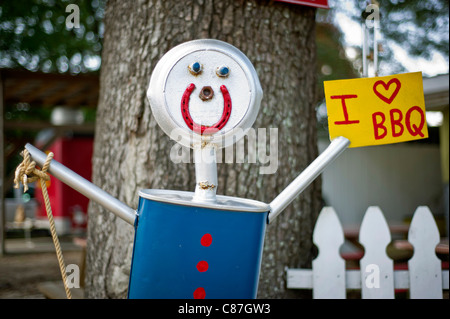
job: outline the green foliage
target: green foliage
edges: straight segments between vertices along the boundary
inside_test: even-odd
[[[102,46],[104,9],[106,0],[9,0],[0,2],[0,67],[21,67],[31,70],[41,70],[47,72],[68,72],[75,73],[98,70],[100,66],[100,57]],[[378,0],[381,16],[381,27],[383,50],[380,54],[380,60],[390,65],[391,71],[403,71],[401,66],[394,61],[392,43],[396,43],[412,55],[430,59],[436,51],[448,58],[449,52],[449,0]],[[331,10],[317,9],[318,22],[328,24],[337,24],[332,17],[337,12],[341,12],[361,23],[361,15],[370,1],[350,0],[329,0]],[[331,43],[322,42],[318,39],[318,59],[321,65],[331,66],[334,74],[338,74],[338,69],[345,68],[343,75],[348,74],[347,66],[342,64],[342,51],[338,60],[328,55]],[[66,20],[70,13],[65,10],[69,4],[76,4],[80,11],[80,28],[66,28]],[[342,43],[342,38],[333,28],[326,28],[335,39]],[[330,57],[331,61],[326,62]]]
[[[351,61],[346,57],[344,48],[342,44],[343,40],[342,39],[343,36],[339,29],[333,25],[328,23],[318,23],[316,29],[317,60],[319,87],[319,97],[323,99],[323,81],[336,80],[346,78],[350,78],[359,77]]]
[[[332,16],[341,13],[358,23],[364,23],[363,15],[368,15],[374,12],[370,9],[366,10],[368,4],[374,3],[378,5],[380,14],[379,29],[381,36],[378,42],[382,49],[379,53],[379,60],[381,73],[398,73],[407,71],[402,63],[394,53],[398,48],[402,48],[410,58],[423,58],[431,61],[436,53],[442,55],[448,63],[449,49],[449,0],[429,0],[425,1],[415,0],[389,0],[367,1],[347,0],[349,1],[329,0],[331,8],[328,14]],[[361,30],[355,30],[356,36]],[[361,64],[361,55],[357,63]],[[322,17],[327,13],[321,12]],[[334,19],[335,24],[340,23]],[[361,51],[359,46],[358,51]]]
[[[47,72],[66,72],[77,73],[97,70],[100,65],[100,55],[102,47],[103,28],[104,0],[14,0],[12,1],[3,1],[0,5],[0,67],[16,68],[20,67],[35,71],[40,70]],[[68,28],[65,21],[73,11],[65,9],[70,4],[76,4],[79,9],[80,24],[78,28]]]
[[[52,108],[31,107],[28,103],[17,103],[12,105],[5,105],[5,111],[4,116],[5,120],[10,121],[22,121],[39,119],[41,121],[49,121],[50,119]]]
[[[379,0],[381,33],[389,40],[400,44],[411,56],[420,56],[426,58],[431,58],[431,54],[436,51],[444,54],[448,60],[449,50],[449,4],[448,0],[431,0],[423,1],[401,0]],[[360,11],[365,10],[365,5],[363,1],[358,1]]]

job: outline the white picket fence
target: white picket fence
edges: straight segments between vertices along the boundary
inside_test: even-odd
[[[437,258],[435,251],[436,247],[440,240],[439,230],[429,208],[425,206],[418,207],[411,222],[408,234],[408,240],[414,247],[414,255],[408,262],[408,270],[394,270],[393,261],[386,255],[386,247],[391,241],[391,234],[387,223],[379,207],[373,206],[368,208],[361,225],[359,232],[359,243],[363,245],[365,253],[360,262],[360,270],[346,270],[345,263],[339,252],[340,247],[344,242],[344,233],[336,213],[332,207],[324,207],[317,220],[313,235],[313,241],[318,248],[318,256],[313,260],[312,269],[287,269],[287,288],[296,289],[313,289],[313,299],[346,299],[347,289],[360,289],[362,299],[393,299],[395,296],[394,289],[409,289],[409,295],[411,299],[443,299],[443,289],[449,289],[449,270],[441,270],[441,260]]]

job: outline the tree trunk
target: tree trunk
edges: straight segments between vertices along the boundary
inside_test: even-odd
[[[245,1],[228,0],[214,1],[197,0],[193,1],[152,0],[130,1],[116,0],[107,2],[105,17],[105,32],[100,83],[101,83],[93,161],[93,182],[130,206],[136,208],[139,189],[154,188],[193,191],[195,187],[194,164],[175,164],[170,159],[170,151],[174,143],[163,133],[152,116],[146,93],[150,77],[155,64],[169,49],[183,42],[200,38],[213,38],[228,42],[244,52],[256,68],[264,93],[262,104],[254,128],[278,128],[278,170],[273,174],[260,174],[259,168],[268,164],[218,164],[219,187],[217,193],[269,202],[281,191],[317,156],[316,137],[316,85],[315,8],[263,0]],[[286,289],[285,267],[310,267],[313,251],[311,234],[321,203],[320,181],[316,181],[267,228],[258,294],[259,298],[279,298],[294,297],[299,295]],[[135,229],[98,205],[91,202],[89,209],[86,291],[88,298],[126,298]]]

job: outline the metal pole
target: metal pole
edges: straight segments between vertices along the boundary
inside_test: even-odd
[[[368,77],[368,61],[367,57],[368,53],[368,33],[367,28],[365,22],[363,22],[362,25],[362,52],[363,50],[362,55],[363,59],[362,64],[362,76],[364,77]]]
[[[377,77],[378,75],[378,33],[377,35],[379,24],[378,26],[378,21],[374,20],[373,35],[374,40],[373,41],[374,63],[374,76]]]
[[[76,190],[90,199],[96,202],[112,212],[117,216],[133,226],[137,215],[135,210],[131,208],[90,182],[68,168],[55,160],[52,160],[48,170],[53,176],[72,188]],[[39,150],[31,144],[26,144],[25,148],[28,150],[33,160],[42,167],[47,157],[47,155]]]
[[[328,165],[332,162],[350,145],[350,141],[344,137],[336,137],[331,143],[309,166],[270,203],[269,223],[273,221],[285,208],[319,176]]]
[[[210,144],[205,145],[207,146],[198,146],[194,147],[194,158],[195,164],[196,184],[195,193],[193,201],[198,202],[216,202],[216,193],[218,184],[217,171],[216,155],[216,151],[215,147]]]

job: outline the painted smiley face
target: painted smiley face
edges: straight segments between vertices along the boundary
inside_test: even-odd
[[[227,123],[230,118],[232,110],[232,104],[229,92],[226,85],[221,85],[220,90],[222,94],[223,102],[223,109],[221,117],[215,124],[209,125],[203,125],[195,122],[190,113],[189,107],[191,94],[196,88],[195,84],[191,83],[186,89],[182,97],[181,104],[181,110],[183,118],[188,127],[192,130],[203,135],[212,134],[222,129]],[[203,86],[200,91],[199,98],[204,102],[211,101],[214,97],[214,89],[210,86]],[[188,66],[188,68],[190,73],[195,76],[199,76],[203,71],[203,65],[199,62],[195,62]],[[218,77],[227,78],[230,73],[230,68],[227,66],[221,66],[216,68],[215,72]]]
[[[179,125],[201,135],[210,135],[235,126],[244,117],[249,105],[251,92],[244,71],[236,61],[222,52],[214,51],[198,51],[187,55],[178,61],[171,70],[166,81],[166,101],[173,117]]]
[[[186,42],[175,47],[166,53],[156,65],[152,75],[147,93],[154,117],[164,132],[179,143],[187,147],[192,147],[204,142],[213,143],[219,148],[231,145],[244,136],[255,120],[258,112],[262,97],[262,91],[256,71],[247,57],[235,47],[227,43],[211,39],[202,39]]]
[[[185,91],[182,98],[181,103],[181,109],[184,120],[188,127],[195,132],[202,134],[202,135],[213,134],[220,130],[225,126],[229,119],[231,115],[232,107],[230,95],[225,85],[222,85],[220,88],[223,96],[224,104],[221,118],[215,124],[211,125],[202,125],[195,122],[191,116],[189,108],[190,96],[192,92],[195,88],[195,84],[191,83]],[[199,98],[204,101],[208,101],[212,99],[214,95],[213,89],[209,86],[206,86],[201,89]]]

